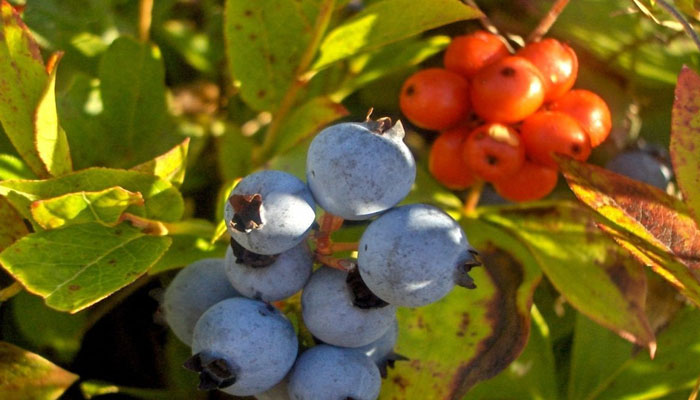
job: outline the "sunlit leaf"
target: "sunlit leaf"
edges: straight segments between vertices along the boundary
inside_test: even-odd
[[[29,292],[42,296],[46,301],[46,305],[61,311],[77,312],[99,301],[132,282],[149,269],[162,255],[170,245],[171,238],[150,236],[124,223],[115,227],[108,227],[95,223],[89,223],[52,230],[34,233],[24,237],[0,253],[0,263],[16,279],[21,282]]]
[[[287,151],[297,145],[305,139],[319,132],[324,127],[331,122],[349,114],[344,106],[325,97],[317,97],[296,108],[285,121],[279,131],[275,151],[282,153]]]
[[[167,152],[151,160],[131,168],[133,170],[154,175],[167,180],[178,186],[183,183],[185,176],[188,150],[190,139],[186,138],[183,142]]]
[[[0,342],[0,391],[3,395],[3,400],[56,400],[68,389],[79,377],[59,367],[38,355],[27,351],[6,342]]]
[[[3,221],[0,225],[0,252],[16,241],[29,233],[27,228],[23,221],[22,217],[5,198],[0,196],[0,221]]]
[[[684,201],[695,217],[696,221],[700,221],[700,76],[688,67],[684,67],[679,75],[675,93],[675,99],[672,112],[672,118],[670,152],[678,185],[684,196]]]
[[[567,159],[561,159],[560,165],[570,186],[579,199],[604,217],[609,221],[604,229],[642,262],[651,266],[692,301],[700,305],[700,257],[700,235],[696,224],[681,201],[668,195],[661,190],[595,166]]]
[[[421,33],[440,26],[459,21],[479,17],[479,12],[457,0],[434,0],[417,2],[412,0],[384,0],[373,3],[351,18],[347,20],[328,34],[323,41],[320,48],[320,55],[312,68],[320,69],[338,61],[357,54],[378,49],[383,46]]]

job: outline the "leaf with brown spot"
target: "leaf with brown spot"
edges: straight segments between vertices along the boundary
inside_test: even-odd
[[[501,207],[491,208],[481,213],[482,218],[507,230],[524,242],[551,283],[571,305],[587,316],[626,339],[648,349],[652,354],[656,347],[654,334],[645,316],[646,278],[641,266],[594,226],[594,214],[579,204],[564,202],[551,202],[512,207]]]
[[[700,75],[685,65],[679,74],[675,94],[675,100],[673,105],[672,114],[670,145],[670,154],[678,185],[684,196],[686,204],[695,217],[696,221],[700,221]]]
[[[400,330],[396,351],[411,360],[396,362],[395,368],[389,370],[388,377],[383,383],[380,398],[422,398],[429,392],[432,399],[459,399],[477,382],[495,376],[517,358],[526,344],[530,327],[529,313],[534,290],[541,278],[541,274],[534,260],[522,243],[509,234],[491,225],[478,220],[464,220],[463,224],[472,244],[480,250],[484,268],[474,268],[470,273],[478,286],[475,290],[456,288],[445,298],[436,303],[416,309],[399,308],[398,313]]]
[[[596,166],[562,158],[559,163],[569,185],[579,199],[608,220],[602,228],[627,250],[644,263],[651,266],[693,302],[700,305],[700,231],[684,204],[679,200],[656,188],[611,172]]]
[[[27,351],[7,342],[0,342],[0,390],[3,400],[25,400],[29,399],[42,400],[51,400],[59,398],[78,378],[78,376],[66,371],[38,355]]]
[[[0,3],[0,120],[5,132],[20,156],[37,176],[45,178],[49,175],[44,164],[40,158],[34,144],[34,113],[43,96],[49,77],[41,57],[38,45],[14,8],[7,1],[3,0]]]

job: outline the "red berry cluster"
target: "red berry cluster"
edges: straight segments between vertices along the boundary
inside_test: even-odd
[[[593,92],[579,89],[571,90],[577,77],[578,61],[575,52],[565,44],[550,38],[528,44],[512,56],[499,36],[483,31],[454,38],[444,54],[444,68],[430,68],[419,71],[406,80],[400,93],[400,106],[403,113],[410,121],[421,128],[441,131],[430,151],[429,168],[434,177],[451,189],[465,189],[478,180],[490,181],[500,195],[512,201],[529,201],[543,198],[555,188],[558,175],[553,153],[563,154],[582,161],[587,159],[592,149],[602,143],[608,136],[611,128],[611,114],[605,101]]]

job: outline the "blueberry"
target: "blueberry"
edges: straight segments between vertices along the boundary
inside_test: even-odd
[[[367,219],[394,206],[408,194],[415,179],[416,171],[415,161],[408,148],[403,141],[404,131],[400,122],[388,129],[389,121],[380,120],[361,123],[342,123],[331,126],[320,132],[313,140],[308,150],[306,167],[307,181],[315,199],[323,209],[330,213],[349,220],[360,220]]]
[[[282,381],[293,365],[298,352],[298,342],[292,325],[282,313],[268,304],[259,301],[238,297],[219,302],[206,311],[198,321],[195,327],[192,344],[193,357],[186,362],[185,366],[200,373],[200,389],[220,389],[229,394],[237,396],[249,396],[264,392]]]
[[[387,356],[388,356],[392,353],[398,337],[398,323],[395,319],[393,323],[387,332],[378,339],[367,345],[358,348],[356,349],[367,355],[375,364],[379,365],[383,364]]]
[[[306,184],[294,176],[285,172],[270,170],[264,170],[245,177],[232,191],[224,211],[225,219],[228,224],[228,230],[232,238],[245,248],[256,253],[266,255],[278,254],[290,249],[303,241],[315,220],[315,202]]]
[[[358,265],[361,276],[369,289],[377,296],[387,302],[398,306],[417,307],[437,301],[446,295],[456,283],[469,288],[476,287],[467,273],[471,267],[479,264],[474,260],[475,251],[470,248],[465,234],[457,222],[439,208],[423,204],[413,204],[392,209],[369,224],[361,238],[358,251]]]
[[[361,309],[353,304],[354,295],[346,281],[348,274],[342,271],[326,267],[322,267],[313,273],[302,293],[302,315],[304,322],[309,330],[315,337],[328,344],[346,347],[358,347],[371,343],[383,335],[391,326],[395,318],[395,306],[390,306]]]
[[[303,353],[296,362],[289,379],[289,394],[291,399],[298,400],[343,400],[347,399],[360,400],[370,400],[377,399],[380,390],[381,380],[378,368],[366,355],[354,349],[342,348],[326,345],[318,345]]]
[[[176,336],[187,345],[191,345],[193,331],[195,324],[202,314],[211,306],[225,299],[238,296],[239,294],[228,281],[225,271],[224,259],[209,258],[200,260],[182,269],[176,276],[165,291],[161,307],[166,321]]]
[[[313,256],[306,242],[302,242],[291,249],[286,251],[275,257],[273,262],[266,266],[249,266],[235,256],[231,247],[227,250],[225,262],[227,275],[233,287],[244,296],[269,302],[281,300],[291,296],[303,288],[311,275],[313,264]]]
[[[661,189],[665,191],[671,179],[671,169],[663,162],[658,158],[642,150],[630,150],[619,154],[606,164],[606,168],[612,171],[636,180],[643,182]]]

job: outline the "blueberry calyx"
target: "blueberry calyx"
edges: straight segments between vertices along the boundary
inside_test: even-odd
[[[229,364],[225,359],[219,358],[210,359],[201,353],[197,353],[184,362],[183,366],[187,369],[199,373],[200,382],[198,388],[200,390],[207,390],[222,389],[232,385],[237,381],[237,376]]]
[[[353,297],[353,305],[359,308],[364,309],[380,308],[388,306],[389,304],[372,293],[362,279],[358,268],[356,267],[349,271],[346,280]]]
[[[397,139],[401,139],[405,136],[405,132],[402,125],[400,121],[393,125],[390,117],[381,117],[376,120],[371,120],[371,115],[373,111],[371,107],[366,116],[364,123],[367,128],[372,132],[381,135],[385,134],[392,137]]]
[[[476,285],[473,280],[468,274],[472,268],[483,265],[481,261],[478,259],[479,253],[473,249],[468,250],[472,257],[471,259],[460,263],[457,269],[455,276],[455,283],[460,286],[470,289],[476,289]]]
[[[244,264],[253,268],[261,268],[266,267],[274,263],[279,255],[263,255],[247,250],[232,238],[230,239],[230,245],[237,264]]]
[[[262,196],[258,193],[250,195],[244,195],[234,194],[229,198],[229,202],[235,212],[230,224],[232,228],[241,232],[247,233],[254,229],[260,228],[263,225],[260,213],[260,208],[262,204]]]
[[[386,355],[382,361],[378,365],[379,370],[381,378],[386,378],[388,374],[388,368],[395,368],[395,361],[407,361],[410,359],[400,354],[399,354],[392,351]]]

